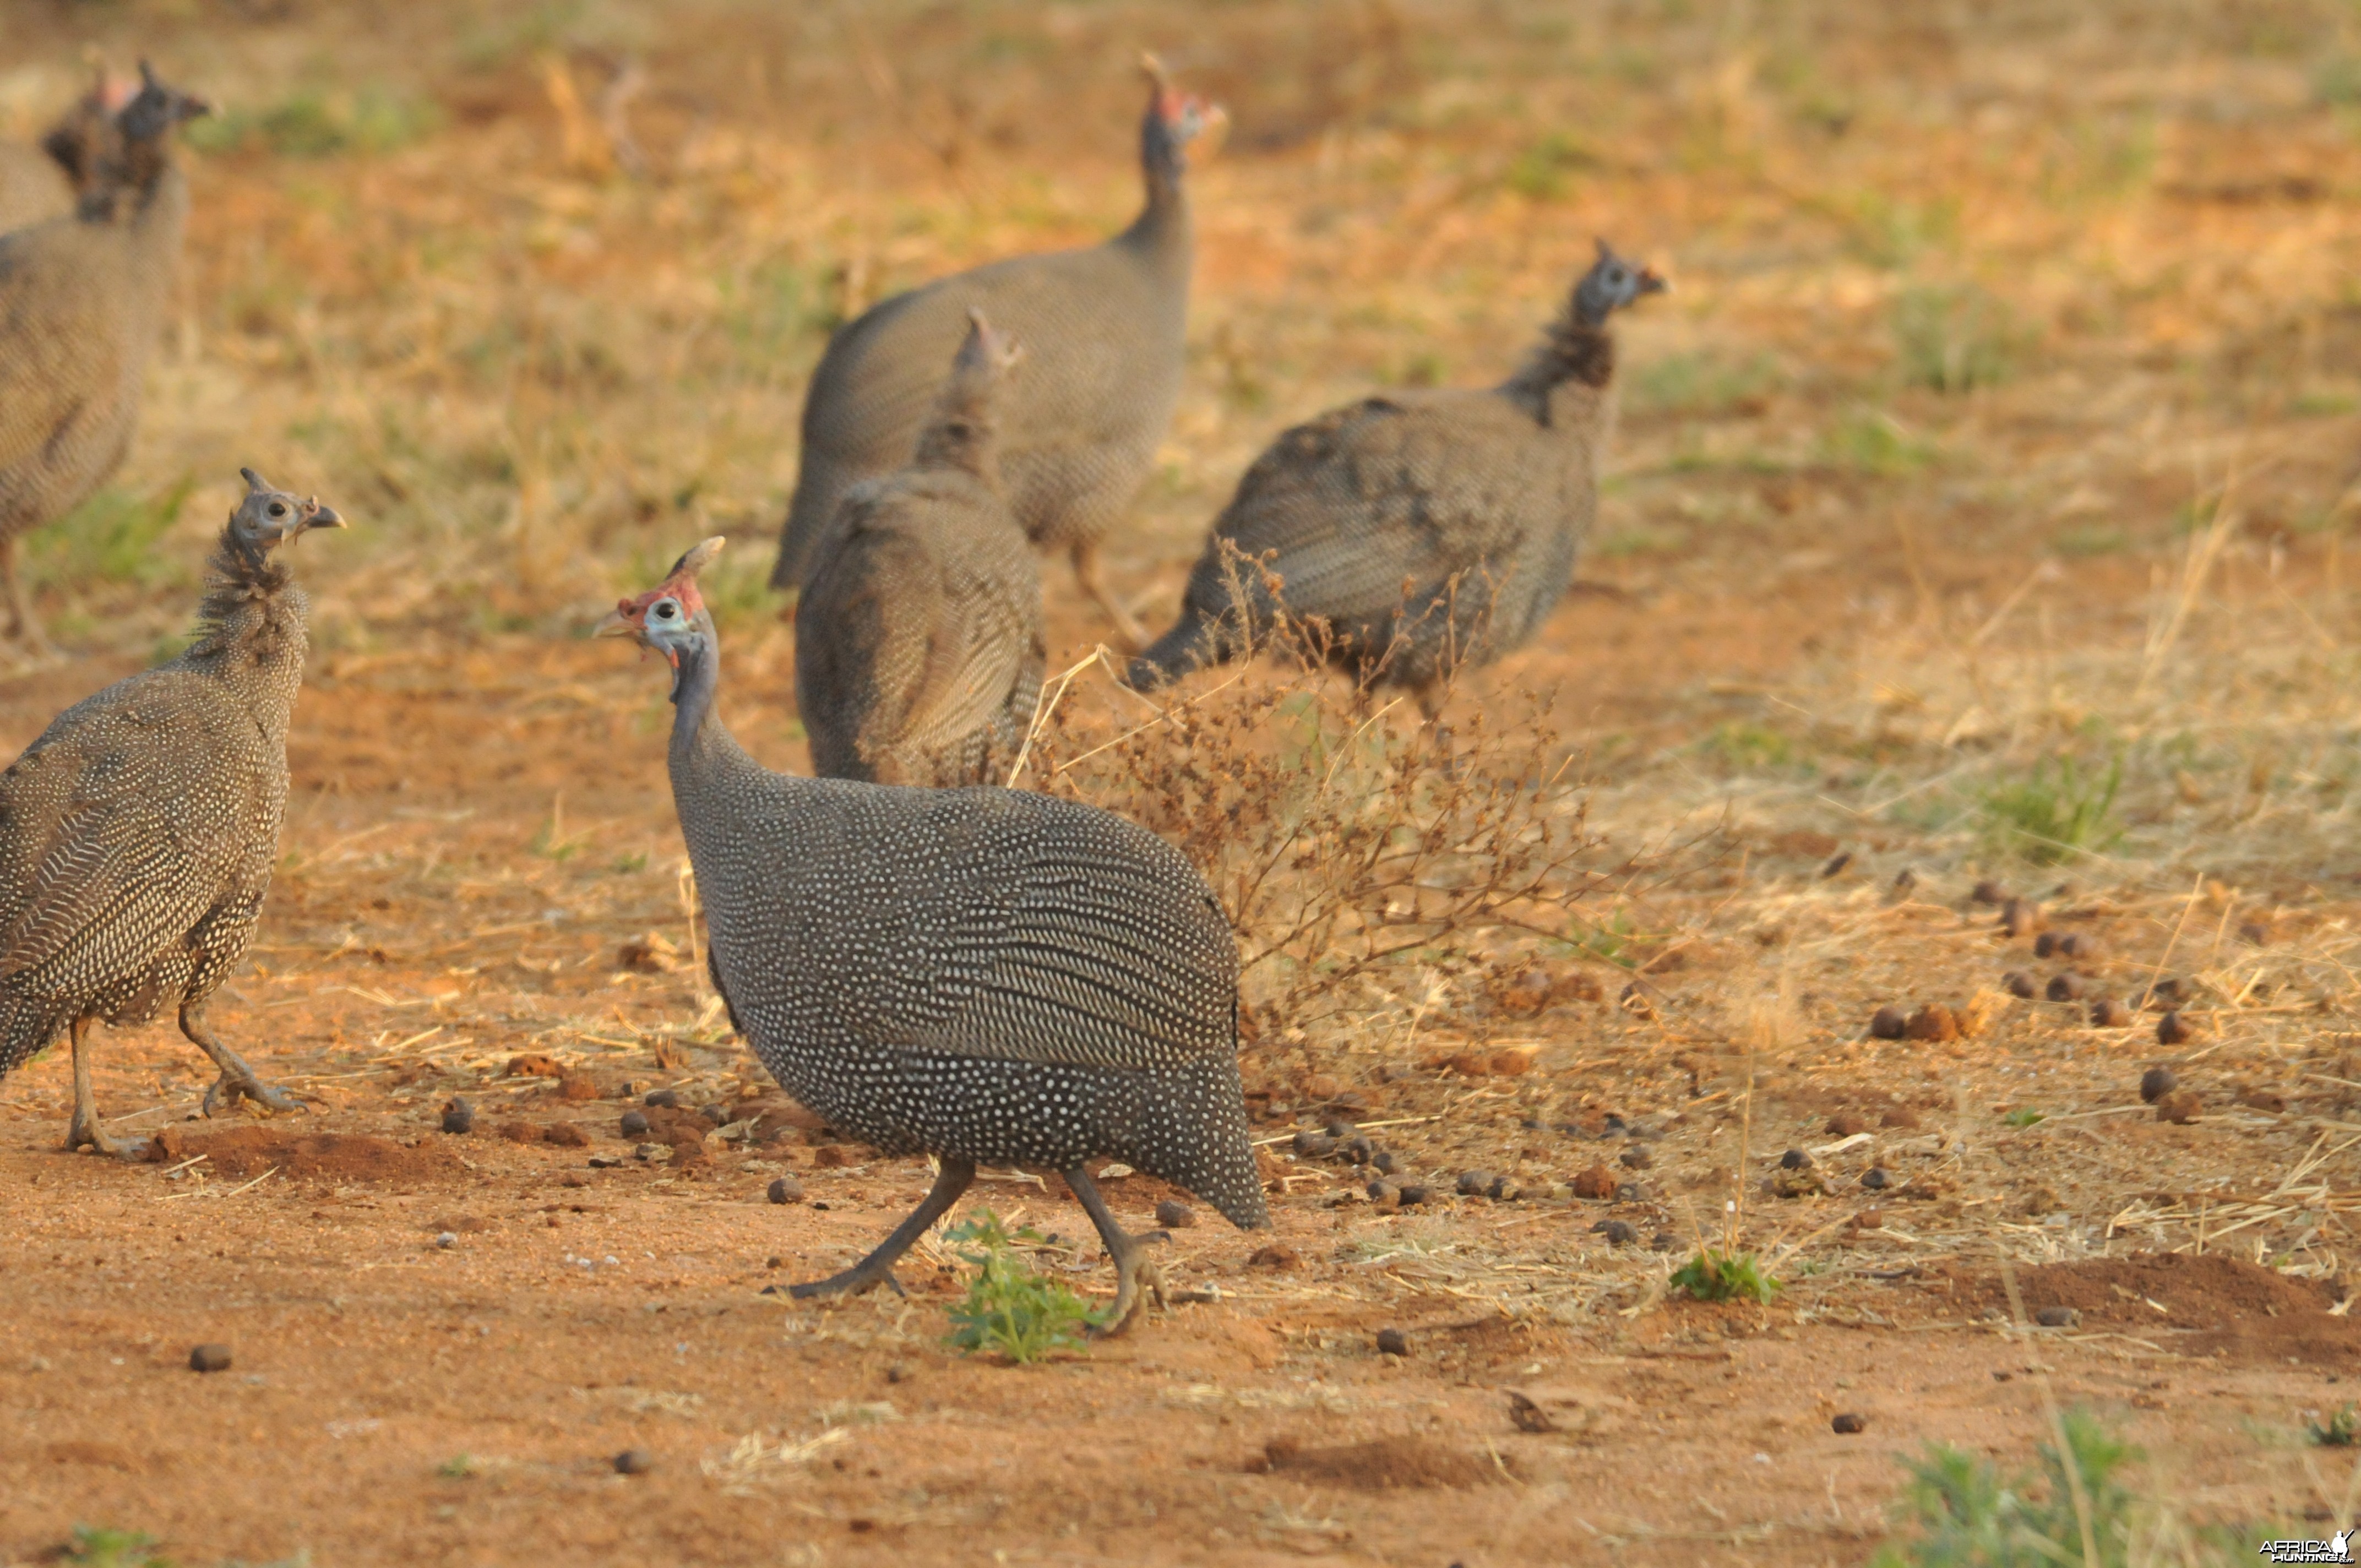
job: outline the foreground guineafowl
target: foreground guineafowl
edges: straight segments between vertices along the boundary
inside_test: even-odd
[[[1149,60],[1150,96],[1140,136],[1146,202],[1133,225],[1097,247],[1010,258],[938,280],[880,302],[836,332],[807,389],[799,472],[772,580],[780,589],[801,587],[812,565],[815,548],[849,486],[905,466],[973,308],[1027,345],[1028,366],[1005,402],[1001,465],[1010,509],[1037,547],[1068,551],[1080,583],[1137,648],[1142,637],[1137,624],[1103,583],[1096,553],[1100,542],[1134,497],[1169,426],[1182,380],[1187,300],[1194,246],[1185,187],[1186,147],[1223,113],[1173,88]]]
[[[345,526],[333,510],[272,488],[251,470],[241,470],[249,490],[220,534],[192,644],[176,658],[115,684],[65,710],[0,777],[0,1075],[71,1030],[75,1104],[66,1146],[128,1152],[103,1132],[90,1090],[91,1025],[138,1024],[177,1007],[181,1031],[221,1069],[203,1102],[206,1113],[247,1095],[277,1111],[298,1108],[216,1037],[205,1021],[205,1003],[244,955],[271,878],[288,789],[286,736],[306,653],[307,598],[272,552],[311,529]]]
[[[688,551],[659,587],[622,601],[601,631],[631,636],[673,665],[670,782],[710,930],[710,970],[734,1024],[783,1087],[837,1127],[889,1155],[934,1154],[940,1173],[920,1207],[856,1267],[791,1292],[799,1297],[853,1293],[892,1280],[891,1265],[963,1193],[981,1162],[1059,1169],[1099,1231],[1119,1278],[1108,1326],[1123,1325],[1145,1291],[1161,1298],[1160,1281],[1140,1242],[1115,1224],[1082,1161],[1108,1156],[1193,1191],[1243,1228],[1267,1223],[1236,1065],[1236,953],[1230,927],[1203,881],[1176,850],[1133,823],[1078,803],[1002,788],[925,789],[779,775],[741,749],[715,711],[720,653],[696,578],[724,543],[717,537]]]
[[[94,85],[45,134],[38,147],[0,142],[0,234],[70,214],[93,181],[113,131],[112,115],[128,101],[129,92],[123,82],[102,72]]]
[[[1281,605],[1291,618],[1326,624],[1334,657],[1365,679],[1412,687],[1431,714],[1452,668],[1493,658],[1530,639],[1563,595],[1597,506],[1598,469],[1610,421],[1615,345],[1607,325],[1613,312],[1667,286],[1656,274],[1617,257],[1602,240],[1597,262],[1576,284],[1565,312],[1519,371],[1496,388],[1387,393],[1334,411],[1283,433],[1246,473],[1191,573],[1179,622],[1129,666],[1134,687],[1151,690],[1203,665],[1235,657],[1271,627]]]
[[[22,534],[66,514],[96,489],[122,462],[136,428],[147,357],[160,330],[180,254],[189,200],[185,181],[172,164],[170,143],[175,127],[209,106],[160,82],[143,61],[141,90],[112,118],[73,214],[0,236],[0,591],[5,591],[11,636],[36,648],[43,642],[18,573],[17,544]]]
[[[818,774],[889,784],[945,786],[987,783],[1005,774],[1020,751],[1039,690],[1045,661],[1038,564],[1001,491],[995,454],[998,389],[1022,353],[977,311],[909,467],[847,489],[799,603],[796,625],[797,703]]]

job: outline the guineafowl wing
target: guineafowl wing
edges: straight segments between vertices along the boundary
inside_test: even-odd
[[[200,787],[187,776],[215,739],[188,710],[186,682],[159,670],[70,709],[0,780],[0,832],[12,839],[10,859],[27,872],[16,907],[0,935],[0,977],[50,973],[93,983],[135,970],[159,948],[187,933],[220,899],[235,875],[240,823],[250,818],[257,794],[231,769],[207,768]]]
[[[0,236],[0,342],[8,345],[0,357],[0,508],[5,508],[11,473],[44,449],[70,447],[77,422],[110,413],[112,394],[122,384],[138,347],[109,315],[115,303],[105,290],[73,286],[81,280],[69,251],[33,243],[70,225],[48,225]]]
[[[932,753],[984,729],[1008,709],[1015,694],[1038,692],[1044,652],[1039,610],[1040,588],[1038,565],[1021,533],[1001,515],[939,515],[940,602],[928,633],[922,669],[905,710],[902,739],[908,745]]]

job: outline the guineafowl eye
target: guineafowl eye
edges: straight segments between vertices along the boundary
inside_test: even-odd
[[[269,515],[276,520],[287,516],[288,509],[283,502],[272,502],[269,508]]]
[[[670,601],[663,601],[656,607],[655,613],[660,619],[670,620],[675,615],[675,606]]]

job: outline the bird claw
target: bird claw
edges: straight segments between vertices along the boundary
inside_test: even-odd
[[[1104,1320],[1085,1329],[1091,1339],[1111,1339],[1123,1333],[1137,1316],[1143,1296],[1160,1310],[1169,1310],[1169,1298],[1158,1266],[1142,1252],[1136,1250],[1119,1263],[1118,1293]],[[1129,1238],[1135,1244],[1170,1237],[1165,1233],[1150,1233]]]
[[[77,1117],[71,1126],[64,1146],[68,1152],[77,1152],[86,1146],[98,1155],[126,1161],[134,1161],[144,1157],[149,1146],[147,1139],[118,1140],[108,1136],[94,1123],[87,1123]]]
[[[203,1114],[210,1120],[222,1109],[235,1109],[241,1099],[251,1099],[259,1106],[270,1112],[284,1113],[309,1110],[303,1103],[248,1074],[242,1077],[225,1069],[207,1090],[201,1107]]]
[[[788,1286],[784,1293],[797,1300],[857,1296],[883,1284],[891,1288],[896,1296],[906,1299],[906,1293],[890,1266],[876,1267],[862,1265],[825,1279]],[[779,1294],[780,1287],[767,1287],[762,1294]]]

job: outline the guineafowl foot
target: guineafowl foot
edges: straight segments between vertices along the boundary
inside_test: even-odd
[[[72,1060],[73,1111],[64,1146],[70,1153],[86,1146],[99,1154],[129,1160],[145,1154],[145,1140],[120,1141],[104,1135],[96,1108],[90,1070],[94,1051],[89,1034],[94,1021],[87,1018],[75,1020],[71,1028]]]
[[[241,1057],[214,1036],[204,1017],[203,1002],[184,1003],[178,1021],[185,1036],[207,1054],[219,1069],[221,1074],[206,1092],[201,1109],[209,1119],[224,1109],[234,1109],[241,1099],[250,1099],[269,1112],[284,1113],[308,1109],[299,1102],[263,1082]]]
[[[917,1209],[872,1253],[853,1267],[825,1279],[789,1287],[785,1294],[798,1300],[861,1294],[883,1283],[900,1295],[905,1293],[893,1273],[893,1266],[958,1200],[973,1181],[975,1168],[972,1160],[944,1158],[933,1186]]]
[[[1160,1271],[1146,1252],[1145,1242],[1170,1239],[1162,1231],[1136,1235],[1124,1232],[1115,1221],[1088,1170],[1078,1166],[1063,1173],[1065,1180],[1090,1216],[1117,1272],[1117,1293],[1114,1303],[1091,1332],[1096,1337],[1112,1337],[1125,1332],[1145,1295],[1162,1310],[1168,1303]]]

